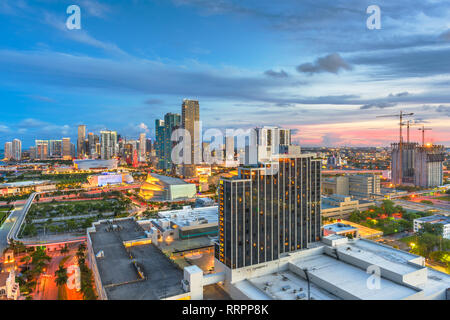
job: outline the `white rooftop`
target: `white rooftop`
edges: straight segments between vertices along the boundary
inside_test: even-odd
[[[445,299],[447,290],[450,286],[450,275],[423,266],[425,258],[368,240],[363,239],[349,240],[341,236],[333,235],[326,238],[329,245],[320,243],[312,248],[290,253],[285,257],[278,260],[233,271],[233,286],[250,299],[263,299],[290,300],[307,299],[308,277],[310,282],[310,291],[312,299],[321,300],[337,299],[364,300],[438,299]],[[372,272],[376,269],[381,276],[377,285],[376,276]]]
[[[209,224],[218,222],[218,206],[214,206],[197,208],[192,209],[190,206],[185,206],[183,209],[179,210],[163,211],[158,213],[159,217],[168,219],[180,227],[185,227],[192,226],[200,224]]]

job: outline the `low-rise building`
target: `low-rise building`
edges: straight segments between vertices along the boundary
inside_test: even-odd
[[[14,269],[7,272],[0,272],[0,300],[4,299],[7,300],[18,300],[20,296],[20,291],[19,284],[16,280],[15,273]]]
[[[170,242],[178,239],[182,240],[187,239],[204,236],[216,236],[218,232],[218,206],[214,206],[197,208],[192,209],[189,205],[180,210],[163,211],[158,213],[159,219],[142,220],[138,223],[144,226],[147,234],[155,244],[161,242]]]
[[[179,268],[155,246],[139,224],[132,218],[121,218],[123,219],[105,220],[95,222],[92,227],[87,230],[87,239],[88,259],[92,270],[98,297],[103,300],[161,300],[190,299],[191,292],[183,287],[183,271]]]
[[[184,284],[194,293],[199,293],[194,297],[201,299],[201,287],[206,283],[221,282],[223,287],[233,299],[257,300],[449,300],[450,275],[438,271],[425,266],[425,258],[365,239],[350,239],[333,233],[319,242],[312,243],[307,249],[300,250],[282,255],[279,259],[242,268],[230,269],[215,258],[215,274],[202,275],[199,270],[192,268],[184,276]]]
[[[433,215],[431,216],[423,217],[416,219],[414,219],[414,232],[419,232],[419,231],[423,224],[427,223],[432,224],[438,224],[442,225],[443,229],[442,236],[446,239],[450,239],[450,218],[449,216],[439,215]]]
[[[359,235],[358,229],[350,225],[339,222],[335,223],[329,224],[323,226],[323,234],[324,236],[328,236],[334,234],[345,236],[352,238],[356,238],[360,236]]]
[[[158,201],[190,199],[195,197],[197,192],[195,184],[191,184],[184,181],[180,179],[173,177],[161,175],[153,173],[149,173],[147,179],[140,189],[140,196],[147,200]]]
[[[356,175],[351,175],[341,176],[329,178],[324,178],[322,184],[322,190],[324,194],[329,194],[349,195],[354,197],[363,198],[371,198],[375,196],[380,194],[380,176],[372,174],[364,175],[366,174],[358,174]]]
[[[368,209],[371,205],[375,205],[374,201],[360,200],[354,199],[348,196],[334,194],[327,197],[322,197],[321,202],[321,213],[322,217],[331,218],[347,218],[352,212],[356,210],[363,211]]]
[[[0,184],[0,196],[6,196],[36,192],[54,191],[57,189],[55,183],[51,181],[47,180],[45,181],[25,181],[8,183]]]

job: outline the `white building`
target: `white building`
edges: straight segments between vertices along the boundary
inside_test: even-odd
[[[156,244],[160,242],[166,242],[178,239],[182,240],[196,237],[207,236],[216,236],[218,231],[218,206],[214,206],[197,208],[192,209],[190,206],[185,206],[180,210],[163,211],[158,213],[159,219],[141,220],[138,222],[146,231],[148,237],[152,238],[152,242]]]
[[[236,269],[230,269],[215,259],[215,273],[202,276],[201,271],[189,269],[185,274],[184,285],[192,293],[192,299],[202,299],[200,287],[207,284],[220,283],[233,299],[252,300],[410,300],[449,300],[450,275],[425,267],[425,258],[371,241],[363,239],[350,240],[343,236],[331,235],[318,242],[311,244],[308,249],[288,253],[273,261]]]
[[[8,272],[1,272],[0,275],[0,300],[4,299],[13,300],[17,300],[20,296],[20,291],[19,284],[20,283],[16,282],[15,273],[14,269],[12,269]]]
[[[17,139],[14,139],[12,142],[12,158],[17,161],[20,161],[22,157],[22,145],[21,140]]]
[[[4,157],[7,161],[8,160],[12,159],[13,155],[12,148],[12,142],[6,142],[5,145],[4,150],[5,148],[4,153]]]
[[[426,223],[433,224],[441,224],[443,227],[443,235],[442,233],[443,238],[450,239],[450,217],[442,215],[431,215],[433,216],[422,217],[414,220],[414,232],[418,232],[420,229],[422,224]]]

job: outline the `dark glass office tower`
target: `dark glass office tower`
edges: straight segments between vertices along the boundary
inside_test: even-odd
[[[308,244],[320,240],[321,234],[320,200],[321,178],[321,165],[320,160],[315,160],[312,155],[284,155],[277,161],[273,161],[261,164],[256,167],[239,167],[239,176],[233,179],[221,179],[219,187],[219,242],[216,246],[215,258],[230,268],[234,269],[253,265],[278,259],[284,253],[306,248]]]

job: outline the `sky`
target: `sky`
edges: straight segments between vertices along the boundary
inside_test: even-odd
[[[86,124],[89,132],[97,133],[103,129],[115,130],[126,138],[136,138],[142,132],[154,137],[154,121],[168,112],[180,112],[183,98],[198,99],[203,128],[234,129],[273,125],[292,128],[294,141],[304,146],[387,146],[398,139],[398,119],[378,116],[398,114],[400,110],[414,113],[411,134],[413,140],[420,141],[421,134],[418,128],[424,125],[433,129],[426,134],[427,141],[450,146],[450,2],[433,0],[401,0],[397,1],[361,0],[131,0],[127,1],[73,0],[1,0],[0,6],[0,146],[15,138],[22,139],[24,148],[33,145],[35,139],[60,139],[67,136],[76,139],[77,125]],[[81,29],[69,30],[66,25],[68,6],[74,4],[81,8]],[[381,29],[369,29],[365,23],[370,16],[365,10],[371,5],[378,5],[381,10]]]

